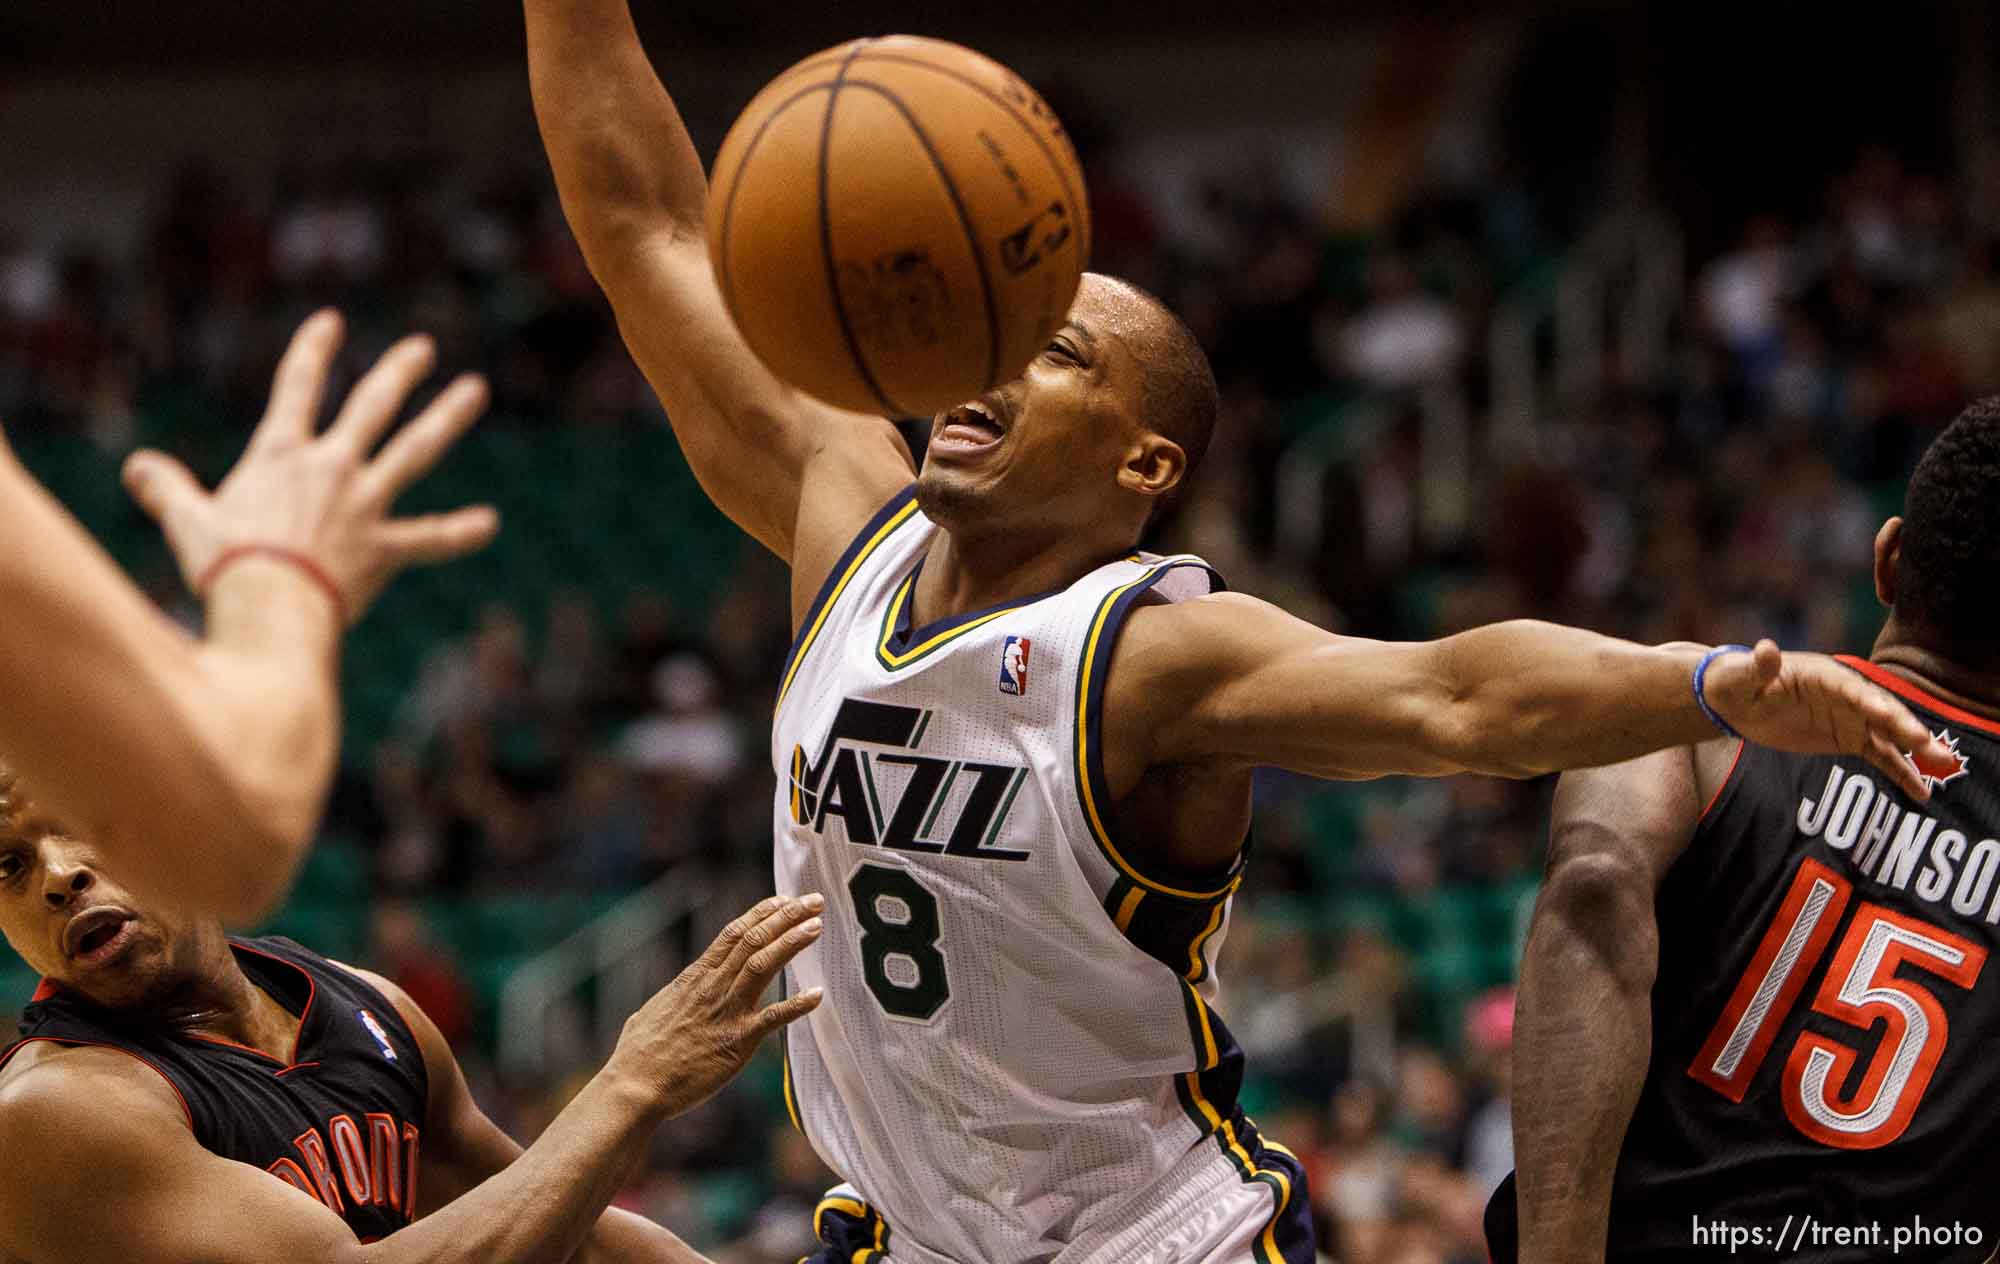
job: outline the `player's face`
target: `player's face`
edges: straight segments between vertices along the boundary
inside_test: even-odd
[[[31,807],[0,824],[0,930],[14,950],[46,979],[109,1009],[144,1008],[176,990],[199,958],[199,946],[209,933],[219,936],[219,928],[142,907],[132,894],[104,874],[99,856],[91,844],[64,836],[54,822],[37,818]]]
[[[918,501],[928,516],[952,528],[975,516],[980,528],[1015,527],[1028,537],[1065,532],[1103,520],[1107,498],[1119,494],[1118,473],[1139,437],[1141,371],[1130,330],[1129,296],[1107,279],[1087,274],[1066,323],[1017,380],[935,418],[918,486]]]

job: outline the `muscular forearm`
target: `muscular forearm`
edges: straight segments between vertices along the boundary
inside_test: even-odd
[[[1513,1123],[1521,1232],[1520,1259],[1541,1264],[1580,1264],[1604,1260],[1607,1218],[1617,1158],[1646,1074],[1651,1040],[1650,990],[1658,958],[1657,928],[1645,888],[1623,878],[1619,866],[1599,855],[1554,861],[1538,906],[1522,966],[1514,1050]]]
[[[1574,628],[1532,621],[1515,621],[1472,630],[1435,643],[1437,708],[1430,744],[1451,763],[1469,770],[1511,776],[1529,776],[1563,769],[1613,764],[1670,746],[1689,745],[1716,736],[1716,730],[1694,701],[1690,684],[1701,652],[1685,647],[1647,647]]]
[[[316,821],[338,734],[333,672],[339,631],[322,595],[270,562],[246,562],[217,589],[207,641],[195,641],[154,609],[76,523],[6,454],[0,451],[0,535],[10,541],[0,577],[7,612],[0,619],[0,656],[7,702],[0,710],[0,754],[60,818],[92,833],[143,891],[242,923],[265,914],[286,886]]]
[[[363,1251],[356,1258],[374,1264],[555,1264],[572,1259],[599,1224],[605,1210],[665,1113],[657,1089],[610,1068],[590,1081],[531,1147],[503,1170],[434,1213]],[[614,1231],[614,1242],[631,1243],[636,1236]],[[661,1253],[646,1258],[674,1260],[674,1255]],[[639,1259],[636,1253],[613,1257],[579,1257]]]
[[[638,38],[626,0],[525,0],[530,76],[534,108],[568,220],[603,282],[608,268],[607,255],[633,243],[644,231],[663,222],[697,231],[704,215],[706,182],[701,163],[674,104],[659,81]]]
[[[666,1229],[643,1217],[614,1208],[606,1211],[591,1232],[583,1247],[571,1260],[571,1264],[708,1264],[707,1259]]]

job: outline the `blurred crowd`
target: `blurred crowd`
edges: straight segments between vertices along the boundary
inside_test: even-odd
[[[1197,220],[1167,223],[1113,143],[1089,146],[1099,266],[1163,294],[1208,345],[1224,395],[1224,428],[1195,494],[1165,528],[1165,543],[1206,553],[1238,586],[1357,635],[1428,637],[1501,617],[1555,618],[1649,641],[1778,639],[1787,645],[1863,649],[1872,630],[1868,543],[1917,450],[1969,397],[2000,389],[2000,282],[1993,238],[1957,216],[1952,183],[1871,148],[1829,179],[1812,214],[1754,216],[1718,250],[1691,244],[1665,364],[1619,358],[1590,392],[1541,411],[1529,442],[1488,446],[1488,329],[1495,312],[1576,239],[1503,181],[1413,194],[1392,224],[1341,230],[1254,160],[1204,186]],[[341,786],[331,825],[365,841],[378,905],[372,954],[458,1036],[494,1113],[525,1139],[588,1071],[529,1082],[497,1073],[474,1037],[477,1000],[448,943],[417,911],[434,892],[624,891],[671,871],[767,879],[772,773],[763,751],[775,681],[789,640],[786,587],[776,565],[753,558],[691,632],[662,586],[609,611],[579,597],[499,593],[459,639],[417,664],[390,733]],[[186,427],[240,428],[256,415],[278,348],[307,310],[338,304],[355,328],[350,368],[410,327],[438,336],[441,363],[491,375],[497,426],[656,426],[660,421],[540,175],[459,184],[428,160],[342,163],[250,189],[195,171],[163,190],[140,252],[128,259],[0,241],[0,413],[14,432],[75,431],[112,452]],[[1379,918],[1328,919],[1325,909],[1360,892],[1402,902],[1532,880],[1549,786],[1460,779],[1368,797],[1275,775],[1263,781],[1259,853],[1221,967],[1225,1010],[1253,1057],[1252,1110],[1309,1163],[1328,1254],[1349,1264],[1480,1261],[1479,1209],[1512,1161],[1506,1121],[1512,994],[1479,978],[1440,1012],[1408,948]],[[830,1178],[782,1117],[766,1066],[694,1116],[669,1126],[625,1199],[729,1260],[793,1259],[807,1248],[812,1206]],[[1471,530],[1437,531],[1423,513],[1424,411],[1438,391],[1459,400],[1477,453],[1459,488]],[[1276,487],[1332,438],[1336,458],[1311,465],[1319,528],[1303,549],[1284,540]]]

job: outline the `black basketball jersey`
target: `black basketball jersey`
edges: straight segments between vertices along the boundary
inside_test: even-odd
[[[115,1047],[148,1063],[175,1088],[198,1143],[218,1155],[264,1169],[336,1211],[362,1241],[373,1241],[409,1224],[415,1207],[421,1131],[426,1115],[428,1076],[416,1039],[389,1000],[365,981],[287,939],[230,940],[238,963],[255,984],[302,1019],[289,1062],[228,1042],[153,1027],[46,985],[22,1014],[21,1040],[0,1054],[0,1068],[22,1047],[37,1042]]]
[[[2000,1241],[2000,1056],[2000,915],[2000,724],[1953,707],[1868,662],[1841,660],[1896,693],[1959,750],[1959,766],[1917,804],[1859,758],[1791,755],[1747,744],[1657,896],[1661,962],[1652,995],[1653,1046],[1649,1070],[1616,1170],[1608,1243],[1609,1260],[1708,1259],[1749,1252],[1823,1264],[1880,1260],[1987,1261]],[[1488,1223],[1512,1219],[1496,1204]]]

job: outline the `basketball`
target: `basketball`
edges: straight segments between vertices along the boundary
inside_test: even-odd
[[[1015,378],[1064,321],[1089,253],[1090,223],[1083,176],[1073,148],[1053,112],[1017,74],[968,48],[930,38],[892,36],[854,41],[807,58],[780,75],[752,100],[724,140],[715,163],[707,210],[708,247],[724,300],[749,346],[776,375],[808,394],[844,409],[903,417],[935,414]]]

